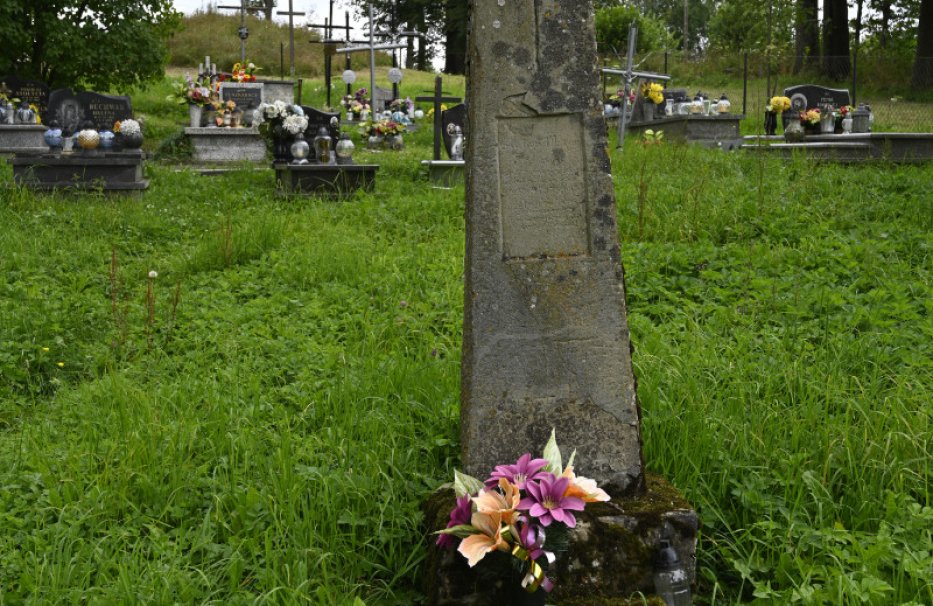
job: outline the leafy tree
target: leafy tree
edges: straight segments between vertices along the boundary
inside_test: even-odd
[[[642,14],[640,10],[633,6],[613,6],[597,10],[595,20],[597,45],[600,53],[607,55],[625,56],[628,48],[628,33],[633,22],[638,27],[637,42],[637,52],[641,53],[669,47],[673,41],[665,26],[660,20]]]
[[[624,3],[638,8],[645,15],[659,19],[673,36],[679,39],[682,47],[684,42],[684,26],[687,25],[686,48],[691,49],[701,48],[707,40],[709,19],[718,4],[717,0],[631,0]],[[621,4],[621,1],[612,2],[607,0],[606,4]]]
[[[795,11],[793,3],[787,0],[771,0],[765,3],[758,0],[723,0],[711,17],[708,24],[710,46],[720,50],[731,51],[768,51],[769,44],[772,49],[786,47],[791,39]]]
[[[0,73],[12,73],[45,81],[53,88],[62,86],[89,87],[101,90],[131,86],[146,81],[162,77],[167,55],[166,41],[180,23],[180,15],[174,11],[171,0],[3,0],[0,4],[0,52]]]
[[[824,0],[823,7],[823,73],[831,79],[841,80],[848,76],[851,72],[848,9],[847,0]]]

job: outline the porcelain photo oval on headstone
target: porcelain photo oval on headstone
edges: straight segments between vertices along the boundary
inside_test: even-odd
[[[357,75],[353,70],[347,69],[342,73],[341,78],[346,84],[352,84],[356,81]]]
[[[396,84],[402,80],[403,74],[402,70],[396,67],[394,67],[389,70],[388,74],[388,78],[391,83]]]

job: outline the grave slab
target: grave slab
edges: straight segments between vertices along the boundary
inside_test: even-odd
[[[338,164],[328,165],[312,163],[306,164],[274,163],[273,167],[275,171],[279,194],[285,196],[311,196],[335,199],[342,199],[350,197],[358,190],[373,191],[375,184],[375,179],[379,166],[374,164]]]
[[[144,178],[144,166],[145,154],[139,150],[127,150],[116,152],[104,152],[96,151],[92,153],[78,152],[70,154],[60,153],[45,153],[33,155],[20,154],[7,161],[12,165],[15,182],[31,189],[44,190],[70,189],[77,190],[97,190],[120,193],[146,190],[149,181]]]
[[[0,157],[8,157],[17,153],[30,153],[34,154],[46,152],[48,148],[43,137],[47,127],[43,125],[32,124],[0,125]]]
[[[257,127],[243,128],[205,127],[188,127],[183,130],[191,142],[194,161],[201,163],[217,163],[264,162],[266,158],[266,145]]]

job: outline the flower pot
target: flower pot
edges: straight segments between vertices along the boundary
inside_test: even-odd
[[[382,145],[383,141],[383,137],[378,135],[369,135],[367,142],[367,148],[373,151],[378,150]]]
[[[119,139],[121,148],[126,149],[138,149],[142,146],[143,140],[142,133],[128,134],[120,132]]]
[[[189,125],[193,128],[201,127],[202,119],[203,107],[199,105],[193,104],[189,104]]]
[[[776,134],[777,122],[777,116],[776,112],[772,111],[766,111],[765,114],[764,127],[765,135],[769,136],[773,136]]]

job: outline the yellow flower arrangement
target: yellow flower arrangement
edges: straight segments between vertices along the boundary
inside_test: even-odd
[[[791,106],[791,102],[789,98],[785,96],[773,96],[770,100],[766,110],[780,113],[788,110]]]
[[[808,109],[810,110],[800,112],[800,116],[801,122],[813,125],[819,124],[821,119],[821,113],[819,109]]]
[[[661,104],[664,100],[663,94],[664,88],[660,83],[652,82],[647,82],[641,85],[641,95],[656,104]]]

